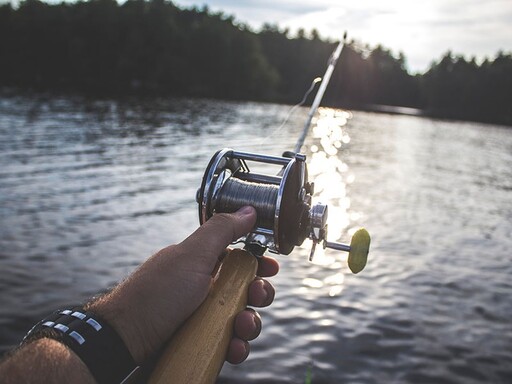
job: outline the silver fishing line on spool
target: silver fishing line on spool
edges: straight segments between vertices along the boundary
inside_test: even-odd
[[[271,184],[257,183],[240,180],[234,177],[230,177],[225,182],[215,198],[214,196],[216,210],[220,212],[234,212],[244,206],[249,205],[253,206],[257,212],[257,226],[262,227],[271,228],[273,224],[275,208],[279,191],[279,187]]]

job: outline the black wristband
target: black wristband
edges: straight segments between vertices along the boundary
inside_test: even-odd
[[[121,338],[110,325],[91,312],[85,311],[79,307],[57,311],[34,326],[24,338],[22,344],[44,337],[48,337],[59,341],[71,349],[83,361],[99,384],[108,384],[121,383],[131,377],[139,368]]]

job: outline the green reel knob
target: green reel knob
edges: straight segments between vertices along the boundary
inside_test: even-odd
[[[354,234],[351,240],[349,253],[348,260],[348,265],[351,271],[356,274],[363,270],[366,265],[368,256],[371,238],[367,230],[363,228],[361,228]]]
[[[348,261],[348,265],[351,271],[356,274],[363,270],[366,265],[370,246],[370,236],[367,230],[363,228],[357,230],[352,239],[350,245],[345,245],[347,244],[324,241],[324,247],[349,252]]]

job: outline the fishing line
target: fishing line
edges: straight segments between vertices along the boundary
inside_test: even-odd
[[[313,118],[321,102],[326,89],[329,83],[330,79],[341,53],[346,41],[347,33],[345,32],[343,39],[338,45],[335,50],[331,55],[328,61],[328,66],[320,86],[311,107],[305,124],[301,135],[297,141],[294,151],[296,153],[300,153],[306,137],[309,131],[311,124]]]
[[[286,117],[282,123],[277,130],[277,131],[281,130],[288,121],[291,116],[296,109],[301,106],[306,102],[307,98],[309,95],[313,90],[316,84],[322,81],[322,77],[316,77],[312,82],[309,88],[304,95],[302,100],[297,104],[292,107],[289,111]]]
[[[361,43],[356,41],[352,41],[349,45],[354,51],[359,53],[363,55],[369,56],[373,51],[372,49],[367,46],[366,46]]]
[[[225,181],[225,182],[215,198],[214,204],[219,212],[234,212],[244,206],[249,205],[253,206],[256,210],[257,214],[257,221],[256,225],[259,227],[272,228],[274,220],[274,214],[280,186],[276,185],[250,182],[231,177]]]
[[[287,123],[292,114],[294,113],[296,109],[304,105],[308,97],[314,89],[317,83],[321,82],[323,78],[319,77],[316,77],[312,82],[309,88],[305,93],[301,101],[290,108],[290,109],[287,115],[281,124],[276,130],[272,131],[272,133],[264,139],[260,141],[259,145],[263,144],[271,138],[275,134],[281,131],[282,129]]]
[[[320,86],[311,107],[305,124],[302,132],[296,144],[293,153],[300,153],[313,118],[322,100],[324,94],[342,50],[346,42],[347,34],[345,31],[342,42],[341,40],[329,58],[328,62],[328,66],[323,78],[318,77],[313,80],[311,85],[301,101],[290,109],[290,111],[281,125],[278,129],[273,131],[270,135],[260,142],[260,145],[264,143],[277,132],[280,131],[287,122],[292,113],[300,106],[304,104],[308,96],[315,87],[316,83],[320,82]]]

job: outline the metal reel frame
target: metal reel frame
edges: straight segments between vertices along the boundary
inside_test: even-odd
[[[269,156],[245,152],[240,152],[225,148],[217,152],[210,161],[205,171],[197,197],[200,224],[204,223],[216,213],[215,203],[224,183],[231,177],[246,181],[279,186],[276,203],[273,209],[273,228],[256,227],[244,240],[248,243],[256,243],[267,248],[273,253],[289,254],[296,245],[300,245],[308,235],[306,229],[309,224],[308,214],[310,206],[311,197],[306,190],[307,170],[304,155],[296,154],[293,158]],[[246,161],[258,162],[277,165],[282,167],[276,176],[265,175],[251,172]]]

